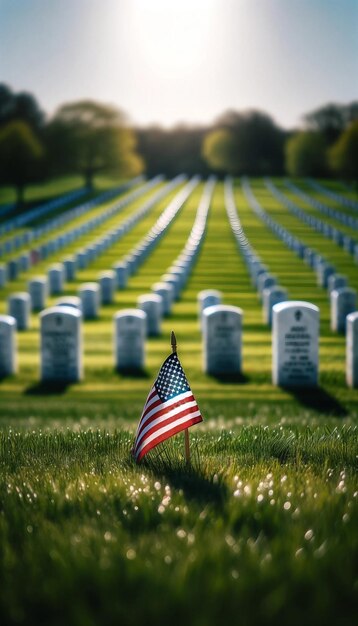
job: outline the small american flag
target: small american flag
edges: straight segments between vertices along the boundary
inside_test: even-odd
[[[170,437],[191,426],[202,421],[201,413],[191,390],[177,354],[173,353],[164,361],[157,378],[147,398],[140,420],[136,435],[133,452],[136,462],[138,462],[153,448]]]

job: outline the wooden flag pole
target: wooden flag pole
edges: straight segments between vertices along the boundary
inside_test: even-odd
[[[186,463],[189,464],[190,462],[190,448],[189,433],[189,429],[185,429],[184,433],[185,451],[185,455]],[[173,354],[177,353],[177,344],[176,337],[174,331],[171,331],[171,342],[172,352]]]

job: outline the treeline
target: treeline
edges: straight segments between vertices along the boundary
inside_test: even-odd
[[[303,119],[304,129],[288,132],[278,126],[270,116],[260,111],[228,111],[208,126],[190,126],[180,125],[168,130],[160,127],[132,128],[122,111],[114,107],[87,100],[62,105],[52,118],[48,118],[33,95],[26,93],[13,93],[9,87],[0,84],[0,184],[15,186],[20,204],[27,184],[56,176],[81,174],[88,188],[93,187],[95,176],[100,173],[121,177],[129,177],[144,172],[149,176],[161,173],[171,177],[181,172],[206,175],[213,172],[219,175],[282,175],[327,177],[338,176],[350,181],[358,181],[358,101],[345,105],[327,105],[305,115]]]

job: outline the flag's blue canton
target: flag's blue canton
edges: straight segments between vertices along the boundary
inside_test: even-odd
[[[160,369],[155,385],[157,391],[160,399],[164,402],[180,394],[190,391],[189,385],[177,355],[174,353],[168,357]]]

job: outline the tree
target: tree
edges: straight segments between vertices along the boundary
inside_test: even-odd
[[[329,151],[329,161],[333,170],[344,178],[358,183],[358,120],[350,125],[342,134],[337,141]]]
[[[228,135],[218,134],[214,142],[218,159],[220,152],[223,159],[220,168],[237,175],[245,174],[252,175],[280,174],[283,172],[284,154],[283,150],[285,134],[268,115],[258,111],[250,111],[242,113],[234,111],[228,111],[217,120],[214,126],[215,131],[225,131],[232,137],[229,143]]]
[[[236,168],[235,165],[235,143],[232,134],[226,129],[220,129],[218,130],[214,130],[207,134],[204,140],[202,152],[204,159],[206,160],[210,167],[221,172],[234,173]]]
[[[47,143],[51,160],[51,166],[53,173],[62,174],[77,172],[84,176],[87,187],[91,189],[93,185],[94,176],[100,172],[104,172],[110,175],[132,176],[141,172],[143,168],[143,162],[135,150],[136,140],[133,132],[126,126],[124,115],[117,108],[86,100],[64,105],[59,109],[47,129]]]
[[[157,126],[152,126],[148,128],[140,128],[136,129],[136,134],[138,138],[138,150],[145,162],[147,174],[150,176],[163,172],[168,178],[184,172],[189,175],[198,174],[205,176],[210,172],[202,156],[202,141],[208,129],[198,126],[192,126],[178,125],[170,129],[163,129]]]
[[[293,176],[323,176],[327,174],[326,142],[324,137],[321,133],[308,131],[306,132],[298,132],[288,139],[285,150],[286,158],[286,169],[289,174]]]
[[[14,94],[9,87],[4,84],[0,84],[0,128],[3,127],[13,121],[20,120],[25,121],[36,135],[41,135],[45,121],[45,116],[36,99],[33,95],[25,92]]]
[[[354,101],[346,105],[335,104],[333,103],[327,104],[307,114],[303,118],[308,129],[321,133],[325,137],[328,144],[332,145],[344,131],[350,123],[358,118],[358,102]]]
[[[15,187],[17,195],[17,201],[18,205],[22,204],[25,186],[31,182],[38,180],[41,174],[41,168],[43,153],[43,148],[40,142],[29,125],[22,121],[13,121],[0,129],[0,182]]]

